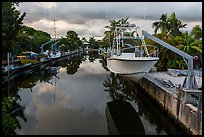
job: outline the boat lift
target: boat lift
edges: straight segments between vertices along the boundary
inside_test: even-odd
[[[198,89],[198,87],[195,77],[193,70],[193,57],[190,55],[180,50],[165,42],[155,37],[148,33],[143,30],[142,29],[142,34],[146,37],[163,46],[170,50],[187,59],[188,61],[187,63],[185,59],[185,61],[188,66],[188,74],[185,79],[182,86],[183,87],[187,89],[191,89],[196,90]]]
[[[43,54],[44,52],[43,47],[53,41],[55,41],[55,39],[51,39],[51,40],[45,43],[40,46],[41,51],[40,54]],[[51,51],[53,51],[54,47],[57,43],[60,43],[58,42],[60,41],[56,42],[52,45],[51,46]]]
[[[40,46],[41,51],[40,54],[43,54],[44,52],[43,47],[53,41],[55,39],[51,39],[51,40],[45,43]]]
[[[58,41],[56,42],[52,45],[51,46],[51,51],[54,51],[54,46],[60,42]]]
[[[44,52],[43,47],[53,41],[55,41],[55,39],[51,39],[51,40],[45,43],[40,46],[41,52],[42,55]],[[52,45],[51,44],[51,49],[53,49],[53,46],[57,44],[59,41],[55,43]]]

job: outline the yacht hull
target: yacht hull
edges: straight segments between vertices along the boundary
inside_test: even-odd
[[[130,77],[143,77],[144,73],[148,73],[152,67],[154,65],[155,65],[159,58],[155,57],[131,57],[133,58],[128,57],[116,56],[117,57],[113,57],[107,58],[107,68],[112,72],[116,74],[118,74]]]
[[[34,59],[26,59],[20,58],[20,62],[23,64],[33,63],[37,63],[40,62]]]

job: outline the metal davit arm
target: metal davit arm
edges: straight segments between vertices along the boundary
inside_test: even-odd
[[[174,52],[183,57],[187,59],[188,61],[187,66],[188,64],[188,75],[187,80],[184,80],[183,87],[187,88],[188,89],[198,89],[197,83],[195,81],[193,71],[193,57],[190,55],[180,50],[165,42],[155,37],[148,33],[143,30],[142,29],[142,34],[146,37],[161,45]]]
[[[41,54],[43,54],[44,50],[43,52],[43,47],[49,43],[55,40],[51,39],[51,40],[41,45],[40,50],[41,48]]]

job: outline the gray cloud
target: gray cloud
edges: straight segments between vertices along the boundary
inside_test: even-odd
[[[104,22],[113,19],[117,20],[123,18],[129,17],[130,19],[134,19],[137,21],[138,19],[147,20],[152,20],[152,23],[160,18],[162,13],[163,14],[167,13],[169,17],[175,11],[177,18],[186,23],[191,22],[199,22],[202,24],[202,2],[60,2],[52,3],[49,8],[44,6],[49,6],[49,3],[44,4],[35,2],[24,2],[20,4],[19,8],[21,12],[26,12],[27,14],[26,18],[24,19],[24,23],[30,25],[43,19],[53,21],[53,19],[60,21],[66,21],[70,26],[74,24],[82,25],[85,27],[76,28],[80,34],[80,35],[84,35],[88,32],[92,35],[102,36],[99,33],[99,28],[101,33],[103,27],[109,24],[103,24],[98,25],[98,30],[94,32],[92,31],[88,31],[89,27],[89,23],[96,20],[100,20]],[[65,35],[68,30],[59,30],[59,35]],[[42,24],[39,28],[43,29]],[[148,24],[150,26],[152,25]]]

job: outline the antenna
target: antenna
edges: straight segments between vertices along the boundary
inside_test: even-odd
[[[56,40],[56,29],[55,22],[55,18],[54,21],[54,34]]]
[[[146,20],[146,17],[147,5],[145,1],[145,11],[144,16],[144,20]]]

